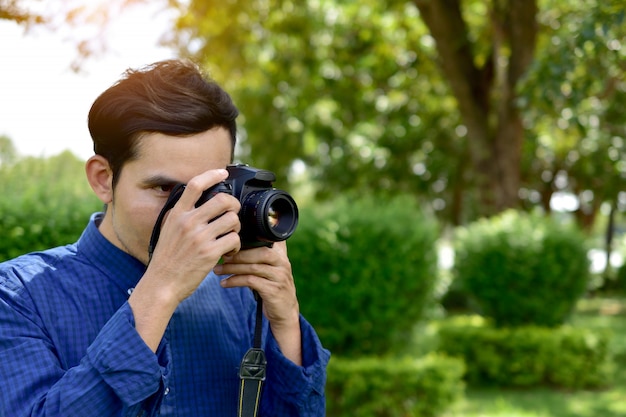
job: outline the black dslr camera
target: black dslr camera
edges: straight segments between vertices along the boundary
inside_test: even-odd
[[[272,184],[275,179],[275,174],[269,171],[250,167],[243,164],[227,165],[229,178],[204,191],[194,206],[198,207],[220,192],[231,194],[239,200],[241,204],[239,215],[241,225],[240,236],[242,249],[266,246],[271,247],[274,242],[283,241],[290,237],[296,229],[298,221],[298,209],[294,200],[287,192],[273,188]],[[176,184],[158,217],[153,229],[148,250],[151,258],[160,234],[161,226],[165,215],[178,201],[185,188],[185,184]]]
[[[196,208],[203,204],[219,192],[231,194],[241,202],[241,209],[239,215],[241,226],[240,234],[242,249],[264,246],[272,247],[273,242],[283,241],[290,237],[296,229],[298,221],[298,208],[293,198],[286,192],[272,187],[272,183],[276,180],[275,174],[270,171],[254,168],[244,164],[236,164],[227,166],[229,177],[224,181],[204,191],[196,204]]]

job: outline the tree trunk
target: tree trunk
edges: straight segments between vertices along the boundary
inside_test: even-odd
[[[462,119],[466,127],[471,160],[471,186],[477,190],[482,206],[478,213],[491,216],[507,208],[517,207],[519,202],[520,166],[524,130],[520,115],[515,105],[517,85],[533,58],[537,30],[536,19],[537,9],[536,0],[493,0],[490,15],[485,17],[491,21],[491,42],[492,48],[490,56],[482,66],[477,65],[467,27],[461,11],[461,0],[414,0],[437,45],[441,68],[450,85],[457,102]]]

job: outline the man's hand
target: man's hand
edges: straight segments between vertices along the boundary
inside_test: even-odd
[[[272,248],[264,247],[243,250],[231,256],[224,256],[224,263],[215,267],[214,272],[231,276],[220,283],[226,288],[239,287],[248,287],[257,291],[263,300],[264,312],[268,320],[273,334],[285,356],[298,365],[302,364],[301,351],[301,338],[299,318],[299,306],[290,262],[287,255],[287,247],[285,241],[275,243]]]
[[[195,205],[204,190],[225,179],[229,173],[222,169],[208,171],[191,179],[180,198],[164,219],[159,239],[146,272],[134,290],[129,300],[135,318],[137,331],[151,348],[156,351],[170,318],[179,303],[192,294],[223,255],[229,253],[236,253],[240,248],[239,232],[240,228],[238,213],[240,206],[239,201],[231,195],[219,193],[208,201],[196,208]]]

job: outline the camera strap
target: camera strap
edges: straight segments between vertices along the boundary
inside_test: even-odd
[[[252,291],[257,302],[256,311],[256,318],[253,345],[246,353],[243,358],[240,365],[239,376],[241,381],[239,395],[238,417],[254,417],[257,415],[263,383],[266,376],[266,367],[267,363],[264,351],[261,347],[262,341],[262,299],[256,291]]]
[[[151,236],[150,242],[148,247],[149,259],[151,259],[160,235],[161,228],[163,220],[166,214],[177,202],[180,198],[185,188],[184,184],[179,183],[175,185],[170,194],[164,206],[160,212],[155,223]]]
[[[241,382],[239,391],[238,412],[238,417],[256,417],[258,412],[262,387],[264,381],[266,376],[266,359],[264,351],[261,346],[262,344],[262,328],[263,314],[262,299],[257,291],[253,291],[254,297],[257,303],[256,308],[255,328],[254,332],[253,347],[248,350],[244,356],[240,364],[239,375]],[[149,259],[151,259],[160,235],[161,228],[163,220],[166,214],[176,203],[180,198],[185,188],[185,184],[177,184],[172,190],[168,199],[158,216],[153,229],[148,250],[149,250]]]

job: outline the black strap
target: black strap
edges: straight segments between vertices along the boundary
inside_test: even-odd
[[[261,347],[262,339],[262,300],[258,293],[254,290],[254,296],[257,301],[255,330],[254,334],[253,347],[247,351],[240,365],[239,377],[241,381],[239,395],[238,417],[256,417],[258,410],[263,382],[266,376],[266,359],[264,351]]]
[[[164,206],[158,216],[153,229],[148,249],[149,255],[149,259],[151,259],[153,253],[160,235],[161,228],[163,220],[166,214],[177,202],[180,198],[185,188],[185,184],[176,184],[172,190]]]

